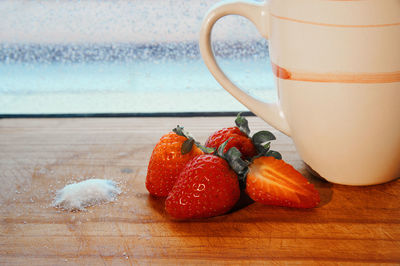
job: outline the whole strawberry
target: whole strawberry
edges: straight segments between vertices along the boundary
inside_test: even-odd
[[[244,157],[245,158],[250,158],[256,155],[257,151],[251,139],[243,132],[237,127],[230,127],[228,128],[224,128],[217,131],[212,134],[206,141],[205,146],[215,148],[217,148],[223,143],[229,139],[231,139],[227,145],[225,152],[227,152],[230,148],[234,147],[238,148]]]
[[[173,217],[181,219],[200,218],[205,218],[220,215],[229,211],[239,199],[240,192],[237,174],[231,169],[227,161],[215,155],[206,154],[197,156],[187,163],[167,198],[165,204],[166,211]]]
[[[189,160],[196,156],[205,153],[193,143],[197,144],[189,134],[183,130],[183,128],[179,126],[171,132],[163,136],[156,145],[151,156],[148,167],[146,181],[146,187],[151,195],[163,197],[167,196],[174,185],[181,171]]]
[[[281,158],[279,153],[269,150],[269,143],[267,143],[265,148],[265,143],[272,140],[275,140],[275,136],[271,132],[267,131],[262,131],[258,132],[251,137],[250,136],[250,130],[248,125],[248,121],[239,113],[235,121],[236,126],[232,127],[224,128],[217,131],[210,135],[205,144],[205,146],[217,149],[225,142],[229,139],[229,141],[226,145],[224,152],[226,152],[233,147],[235,147],[239,150],[242,155],[243,159],[249,160],[258,154],[263,153],[264,155],[266,148],[269,152],[268,156],[273,156],[279,158]]]

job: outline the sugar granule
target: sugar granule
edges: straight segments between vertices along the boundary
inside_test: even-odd
[[[55,198],[53,202],[53,206],[61,208],[68,211],[77,210],[85,210],[85,207],[92,206],[103,203],[107,203],[116,199],[117,195],[121,193],[121,190],[117,187],[115,182],[110,180],[100,179],[90,179],[78,183],[74,183],[66,186],[62,189],[57,191]]]

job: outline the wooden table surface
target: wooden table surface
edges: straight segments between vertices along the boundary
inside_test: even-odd
[[[206,264],[298,264],[329,264],[380,263],[400,264],[400,180],[371,187],[354,187],[331,184],[310,176],[301,161],[290,138],[274,130],[257,117],[249,117],[249,125],[253,132],[266,128],[277,134],[273,148],[280,151],[284,158],[314,183],[321,194],[322,201],[319,207],[311,210],[302,210],[268,206],[243,200],[243,204],[230,214],[203,220],[183,221],[172,220],[165,214],[163,200],[149,196],[144,184],[148,161],[153,147],[160,137],[178,124],[186,127],[199,141],[204,142],[210,133],[220,128],[233,125],[234,117],[195,118],[72,118],[50,119],[0,119],[0,265],[52,265],[75,264],[89,265]],[[123,192],[115,202],[90,208],[85,212],[70,212],[62,211],[51,206],[56,191],[67,184],[94,177],[116,180]]]

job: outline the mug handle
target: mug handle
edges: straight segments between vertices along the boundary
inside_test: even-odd
[[[277,129],[289,136],[290,136],[290,129],[288,124],[278,103],[266,103],[252,97],[232,83],[220,68],[217,63],[213,54],[211,44],[211,32],[214,25],[219,19],[227,15],[239,15],[248,19],[253,23],[264,38],[268,38],[268,18],[269,14],[268,9],[268,3],[256,3],[248,1],[231,1],[229,2],[222,2],[214,6],[206,15],[203,21],[200,33],[200,40],[199,44],[201,53],[204,61],[209,70],[214,77],[221,85],[225,89],[240,102],[248,108],[255,114],[263,119]]]

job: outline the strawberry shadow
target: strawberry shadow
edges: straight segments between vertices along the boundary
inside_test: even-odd
[[[167,214],[165,210],[165,201],[166,197],[158,197],[148,194],[147,201],[148,205],[151,209],[159,214],[166,216]]]
[[[219,216],[203,219],[191,219],[187,220],[183,219],[176,219],[168,215],[168,214],[165,210],[165,201],[166,197],[156,197],[149,194],[147,198],[148,205],[151,209],[164,217],[170,221],[179,223],[194,222],[196,223],[209,222],[216,219],[218,220],[222,219],[223,220],[227,218],[230,214],[235,213],[253,204],[254,202],[246,193],[244,190],[241,190],[239,199],[229,212]],[[303,168],[300,172],[310,183],[314,185],[315,189],[319,192],[320,196],[320,203],[317,208],[321,207],[327,204],[332,200],[333,192],[332,188],[333,184],[327,181],[314,172],[306,164],[306,168]]]
[[[320,204],[316,207],[321,207],[327,204],[331,201],[333,196],[333,192],[332,188],[333,184],[329,182],[312,169],[309,165],[305,164],[305,169],[302,170],[301,173],[310,183],[314,185],[315,189],[319,192],[320,196]]]
[[[147,199],[148,206],[154,211],[161,215],[165,216],[169,220],[177,222],[187,221],[189,220],[181,219],[176,219],[172,217],[171,218],[165,210],[165,203],[166,197],[158,197],[148,194]],[[236,212],[248,206],[255,202],[243,191],[241,191],[239,200],[237,202],[232,208],[229,212],[225,213],[226,214],[216,216],[216,217],[220,217],[226,215]],[[204,219],[190,219],[190,221],[196,221],[194,220],[204,221]]]
[[[231,210],[227,213],[225,214],[230,214],[238,211],[244,208],[245,208],[255,202],[249,197],[245,191],[241,190],[240,195],[240,197],[236,204],[233,206]]]

